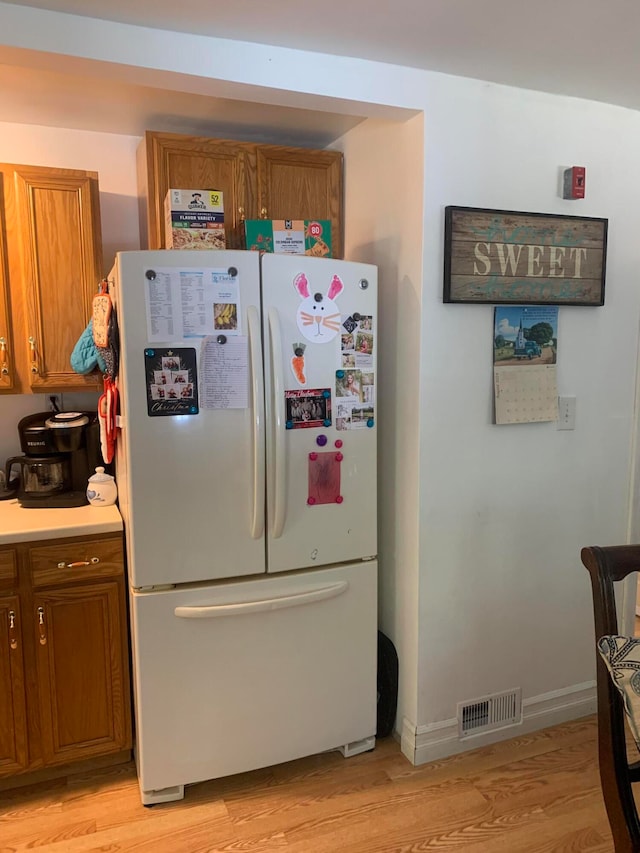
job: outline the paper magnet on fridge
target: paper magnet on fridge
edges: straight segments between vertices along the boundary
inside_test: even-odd
[[[343,498],[340,493],[341,477],[341,463],[343,459],[343,454],[339,452],[314,452],[309,453],[308,476],[308,492],[307,505],[312,506],[324,504],[343,503]]]
[[[305,352],[306,347],[305,343],[297,342],[292,345],[294,353],[291,359],[291,368],[294,376],[297,382],[300,386],[305,386],[306,384],[304,351]]]
[[[314,343],[327,343],[333,340],[340,330],[341,315],[337,305],[334,300],[344,289],[343,283],[337,275],[333,276],[326,294],[319,292],[311,294],[308,281],[304,273],[299,273],[294,280],[294,286],[302,299],[298,307],[296,318],[298,328],[306,339]]]

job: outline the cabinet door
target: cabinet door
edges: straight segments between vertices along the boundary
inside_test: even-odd
[[[343,254],[342,227],[343,213],[342,184],[342,165],[343,157],[340,152],[275,146],[258,146],[257,159],[258,181],[258,206],[260,218],[269,219],[330,219],[332,223],[333,257],[342,258]]]
[[[256,164],[255,145],[233,141],[147,132],[138,154],[138,178],[140,191],[146,202],[148,249],[165,248],[164,219],[164,202],[168,189],[214,189],[223,192],[226,241],[227,248],[241,248],[243,219],[255,217],[255,178]]]
[[[0,600],[0,776],[9,775],[26,767],[28,763],[27,742],[27,725],[25,705],[25,694],[20,611],[18,598],[14,596],[2,596]]]
[[[9,272],[5,238],[6,232],[6,202],[4,188],[4,175],[0,172],[0,390],[10,390],[14,388],[15,382],[15,363],[13,359],[14,347],[9,308]]]
[[[46,765],[59,764],[131,747],[131,738],[127,669],[123,623],[123,591],[119,580],[35,594],[33,599],[43,757]]]
[[[74,346],[90,318],[92,300],[102,273],[100,224],[97,174],[81,171],[13,166],[16,218],[15,229],[20,245],[20,273],[25,326],[20,346],[26,347],[26,371],[31,390],[66,389],[98,389],[98,378],[78,375],[70,367],[70,356]],[[12,299],[17,296],[17,281],[12,281]]]

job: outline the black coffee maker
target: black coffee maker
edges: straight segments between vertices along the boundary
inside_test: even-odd
[[[7,459],[5,474],[5,497],[17,497],[21,505],[26,508],[59,507],[78,507],[88,503],[86,496],[87,480],[97,466],[104,464],[100,452],[99,425],[96,412],[45,412],[25,416],[18,424],[20,443],[24,455]],[[19,476],[14,472],[20,467]]]

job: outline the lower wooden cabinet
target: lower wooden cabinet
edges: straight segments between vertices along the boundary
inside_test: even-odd
[[[16,578],[0,579],[0,778],[24,771],[63,765],[130,749],[132,740],[124,573],[121,535],[18,545],[11,546],[17,557]]]
[[[125,682],[122,655],[113,652],[121,648],[119,608],[121,593],[118,582],[91,584],[81,588],[61,589],[46,593],[38,593],[33,600],[37,621],[37,652],[38,686],[43,758],[47,765],[73,761],[112,750],[122,749],[127,743],[125,696],[128,686]]]
[[[27,748],[27,723],[25,707],[25,695],[23,653],[23,644],[21,635],[20,602],[17,596],[0,596],[0,775],[8,775],[26,769],[29,763]]]

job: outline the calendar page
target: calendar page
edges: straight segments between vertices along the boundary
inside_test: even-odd
[[[495,306],[494,313],[494,367],[495,423],[500,424],[557,421],[558,413],[556,366],[558,346],[558,306],[513,305]]]
[[[494,367],[495,411],[495,424],[505,424],[554,421],[558,420],[558,399],[556,365],[532,365],[525,368],[517,366]]]

